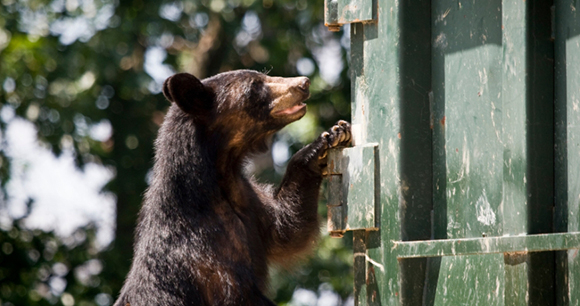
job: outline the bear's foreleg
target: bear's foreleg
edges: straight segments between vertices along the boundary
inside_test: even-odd
[[[275,257],[286,257],[302,251],[310,247],[319,231],[318,213],[317,212],[319,191],[323,173],[326,167],[328,149],[349,144],[351,140],[350,123],[341,120],[329,130],[323,133],[313,142],[297,152],[291,159],[288,165],[286,173],[279,188],[275,194],[274,199],[277,204],[274,211],[274,248],[271,254]]]

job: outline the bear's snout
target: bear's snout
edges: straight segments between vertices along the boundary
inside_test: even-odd
[[[297,87],[302,91],[309,94],[309,90],[310,82],[309,78],[305,77],[300,77],[301,80],[300,81]]]
[[[310,85],[310,81],[309,78],[305,77],[300,77],[299,79],[299,83],[298,87],[303,90],[308,90]]]
[[[286,78],[283,80],[287,83],[288,89],[288,93],[294,94],[300,96],[304,100],[306,100],[310,95],[309,86],[310,88],[310,81],[308,77],[295,77],[293,78]]]
[[[306,112],[306,106],[303,102],[310,97],[310,90],[309,92],[310,80],[306,77],[294,77],[290,78],[274,77],[268,77],[265,84],[269,88],[272,98],[271,107],[271,114],[275,117],[281,117],[290,122],[301,118]]]
[[[265,82],[275,95],[281,95],[289,93],[290,91],[298,89],[299,91],[309,93],[310,81],[308,77],[293,77],[289,78],[277,77],[268,77]]]

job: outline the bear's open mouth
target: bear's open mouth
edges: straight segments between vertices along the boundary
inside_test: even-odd
[[[306,104],[304,103],[310,96],[309,86],[310,82],[308,78],[304,77],[286,78],[270,77],[266,83],[269,90],[271,99],[272,99],[270,112],[271,116],[284,120],[285,122],[289,120],[292,121],[299,119],[306,113]]]
[[[291,107],[274,112],[272,115],[277,116],[290,116],[295,114],[299,112],[305,108],[306,106],[306,104],[305,103],[301,103]]]

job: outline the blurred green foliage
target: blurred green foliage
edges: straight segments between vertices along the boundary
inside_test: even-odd
[[[4,305],[107,305],[113,302],[112,289],[102,275],[103,263],[99,258],[99,251],[95,246],[95,230],[92,224],[76,230],[72,235],[62,238],[57,236],[52,232],[44,232],[38,229],[32,230],[22,226],[25,217],[12,220],[8,226],[9,229],[0,231],[0,302]]]
[[[80,169],[87,163],[97,163],[114,169],[115,176],[106,187],[117,199],[116,238],[105,250],[97,250],[94,245],[94,228],[89,225],[70,238],[23,227],[20,218],[0,229],[0,305],[108,305],[119,291],[130,264],[132,249],[133,231],[143,192],[147,186],[146,175],[152,165],[152,144],[168,104],[159,92],[163,76],[171,71],[187,71],[201,78],[224,71],[243,68],[267,72],[272,75],[293,76],[300,74],[297,67],[301,65],[313,82],[308,116],[283,131],[276,139],[283,140],[295,151],[337,120],[348,117],[350,90],[346,69],[337,68],[339,75],[335,81],[327,81],[318,66],[328,45],[338,46],[339,64],[346,66],[346,51],[340,47],[341,34],[331,34],[323,25],[323,1],[289,0],[188,0],[171,2],[142,0],[1,0],[0,13],[0,109],[8,108],[37,127],[39,139],[57,155],[64,150],[73,151]],[[327,283],[345,299],[352,291],[350,239],[331,240],[323,235],[319,248],[294,271],[277,270],[272,273],[272,296],[277,303],[287,303],[298,286],[316,291],[321,283]],[[3,188],[10,179],[10,162],[3,149],[0,153],[0,179]],[[108,139],[93,139],[89,130],[98,123],[111,125],[112,133]],[[262,179],[277,182],[281,171],[256,167]],[[7,123],[0,120],[0,130],[4,133]],[[4,192],[3,206],[7,205],[8,190]]]

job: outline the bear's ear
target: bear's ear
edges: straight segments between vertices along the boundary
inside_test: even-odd
[[[213,96],[210,89],[203,85],[199,79],[192,75],[187,73],[179,73],[168,78],[163,85],[163,94],[169,101],[175,103],[184,111],[198,118],[205,117],[211,109],[213,104]]]

